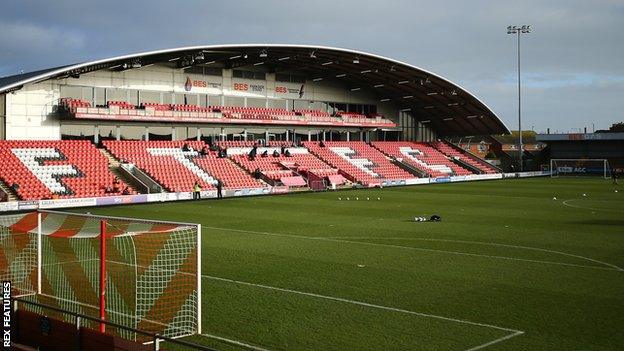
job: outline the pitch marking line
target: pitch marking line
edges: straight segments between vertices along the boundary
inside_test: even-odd
[[[225,338],[220,336],[209,334],[198,334],[201,336],[225,342],[226,343],[238,346],[240,346],[247,349],[258,351],[271,351],[268,349],[253,345],[243,342],[232,339]]]
[[[473,351],[480,350],[495,344],[512,338],[516,336],[522,335],[525,332],[518,331],[518,332],[511,334],[508,335],[494,340],[481,345],[476,346],[465,351]]]
[[[506,244],[488,242],[472,241],[447,239],[425,238],[395,237],[361,237],[355,236],[351,237],[348,236],[344,237],[325,237],[332,239],[351,239],[374,240],[409,240],[434,241],[460,243],[505,247],[530,250],[552,253],[586,260],[608,266],[620,271],[624,271],[624,269],[608,263],[582,256],[559,251],[540,248],[525,246]],[[585,267],[600,268],[602,267],[586,266],[582,266]]]
[[[502,341],[507,340],[513,337],[524,334],[524,331],[507,328],[494,325],[448,317],[418,312],[399,308],[380,305],[354,300],[331,296],[301,291],[248,282],[208,275],[202,275],[203,278],[215,280],[230,283],[254,287],[276,291],[316,298],[340,302],[367,307],[372,308],[424,317],[469,325],[495,329],[511,333],[503,337],[496,339],[484,344],[471,348],[465,351],[471,351],[478,350]]]
[[[431,249],[399,245],[375,243],[337,239],[329,237],[315,237],[299,235],[265,232],[217,227],[204,226],[201,228],[227,231],[257,235],[284,237],[323,241],[371,246],[394,248],[401,249],[441,253],[465,256],[478,257],[535,263],[572,267],[614,271],[624,271],[624,269],[620,267],[580,256],[577,258],[582,258],[609,266],[610,267],[602,267],[549,261],[526,259],[502,256],[478,254],[458,251]]]
[[[572,208],[588,210],[599,211],[611,212],[624,214],[624,211],[622,211],[615,209],[606,209],[587,207],[570,204],[571,201],[579,201],[583,199],[570,199],[562,202],[564,206],[570,207]],[[617,203],[616,201],[602,200],[590,200],[588,201],[601,202],[612,202]]]

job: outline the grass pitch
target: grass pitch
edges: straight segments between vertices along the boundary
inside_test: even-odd
[[[203,231],[203,332],[210,336],[196,336],[188,339],[217,349],[302,350],[621,350],[624,340],[624,186],[605,180],[581,178],[541,178],[300,194],[89,209],[98,214],[202,223]],[[435,214],[442,215],[441,223],[414,223],[413,217]]]

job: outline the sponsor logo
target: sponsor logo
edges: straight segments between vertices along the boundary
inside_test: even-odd
[[[450,177],[437,177],[436,179],[435,177],[435,182],[438,183],[444,183],[452,181]]]
[[[249,89],[249,84],[243,83],[234,83],[233,85],[233,89],[237,91],[248,91]]]
[[[9,211],[14,211],[18,210],[18,203],[17,201],[14,201],[10,202],[0,202],[0,212]]]
[[[559,166],[561,167],[557,167],[558,172],[565,173],[587,173],[587,169],[584,167],[577,167],[563,166]]]
[[[232,88],[236,91],[242,91],[263,92],[265,88],[264,85],[258,84],[238,83],[234,83]]]
[[[271,192],[274,194],[279,194],[288,193],[289,191],[289,190],[288,186],[273,186]]]
[[[279,94],[289,94],[298,95],[300,99],[304,95],[305,91],[305,85],[301,85],[301,87],[299,88],[290,88],[283,86],[276,86],[275,88],[275,92]]]
[[[140,195],[116,196],[96,198],[96,206],[105,205],[127,204],[134,203],[142,203],[147,202],[147,195],[144,194]]]
[[[18,209],[21,210],[28,210],[37,209],[39,206],[39,201],[37,200],[26,200],[24,201],[18,201]]]
[[[39,208],[52,208],[73,207],[92,206],[96,205],[96,198],[71,198],[69,199],[64,199],[42,200],[39,203]]]

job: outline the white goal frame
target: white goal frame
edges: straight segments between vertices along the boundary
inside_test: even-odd
[[[599,173],[591,173],[591,172],[583,174],[583,172],[575,172],[575,169],[573,168],[568,172],[559,172],[559,166],[557,166],[557,162],[570,163],[576,162],[581,163],[594,162],[601,165],[602,170],[601,172],[604,179],[608,179],[610,172],[610,167],[609,163],[607,159],[551,159],[549,164],[550,170],[550,174],[552,178],[557,178],[561,175],[585,175],[589,176],[597,174]]]
[[[82,305],[92,308],[100,308],[100,313],[106,308],[108,304],[105,292],[101,288],[106,285],[106,276],[101,274],[103,270],[107,275],[107,269],[102,270],[102,264],[106,267],[107,258],[105,237],[110,240],[106,228],[106,221],[124,221],[130,223],[138,223],[158,225],[168,225],[178,227],[172,233],[188,231],[195,234],[196,238],[189,237],[195,240],[196,272],[192,273],[196,280],[196,299],[194,328],[188,330],[189,333],[192,329],[195,334],[201,334],[202,328],[202,306],[201,302],[202,298],[201,249],[201,224],[123,217],[108,216],[58,211],[40,210],[30,215],[36,215],[37,227],[29,232],[31,236],[30,243],[30,253],[23,253],[21,260],[29,260],[30,271],[36,276],[36,281],[28,288],[15,297],[30,296],[34,298],[38,296],[59,299],[59,298],[45,293],[42,288],[43,276],[43,269],[45,265],[45,247],[46,243],[44,239],[49,233],[50,228],[43,228],[47,225],[43,221],[45,214],[51,215],[70,216],[74,218],[85,218],[85,220],[98,220],[101,224],[99,231],[92,228],[91,237],[100,242],[100,250],[104,247],[104,251],[99,252],[92,260],[100,265],[100,290],[97,297],[100,302],[100,306]],[[133,236],[135,232],[131,230],[120,236]],[[137,235],[150,235],[150,232],[137,231]],[[136,289],[135,298],[145,293]],[[2,279],[13,279],[9,269],[7,276]],[[176,334],[169,337],[176,338],[189,335]],[[189,275],[189,272],[178,272],[177,274]],[[100,318],[108,320],[108,316],[100,316]],[[99,330],[104,331],[102,322]],[[8,217],[15,217],[20,215],[9,215]],[[146,322],[154,322],[146,318]],[[65,300],[68,304],[72,301]],[[80,301],[75,303],[81,305]]]

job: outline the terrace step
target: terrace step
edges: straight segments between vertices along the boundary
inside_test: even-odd
[[[109,167],[109,171],[126,184],[132,189],[138,193],[146,193],[147,191],[145,185],[141,183],[135,178],[130,176],[127,172],[123,171],[121,167],[121,163],[107,150],[103,148],[97,150],[99,150],[108,160]]]
[[[13,190],[13,189],[8,186],[2,181],[0,181],[0,188],[7,196],[7,201],[18,201],[19,199],[17,195]]]

